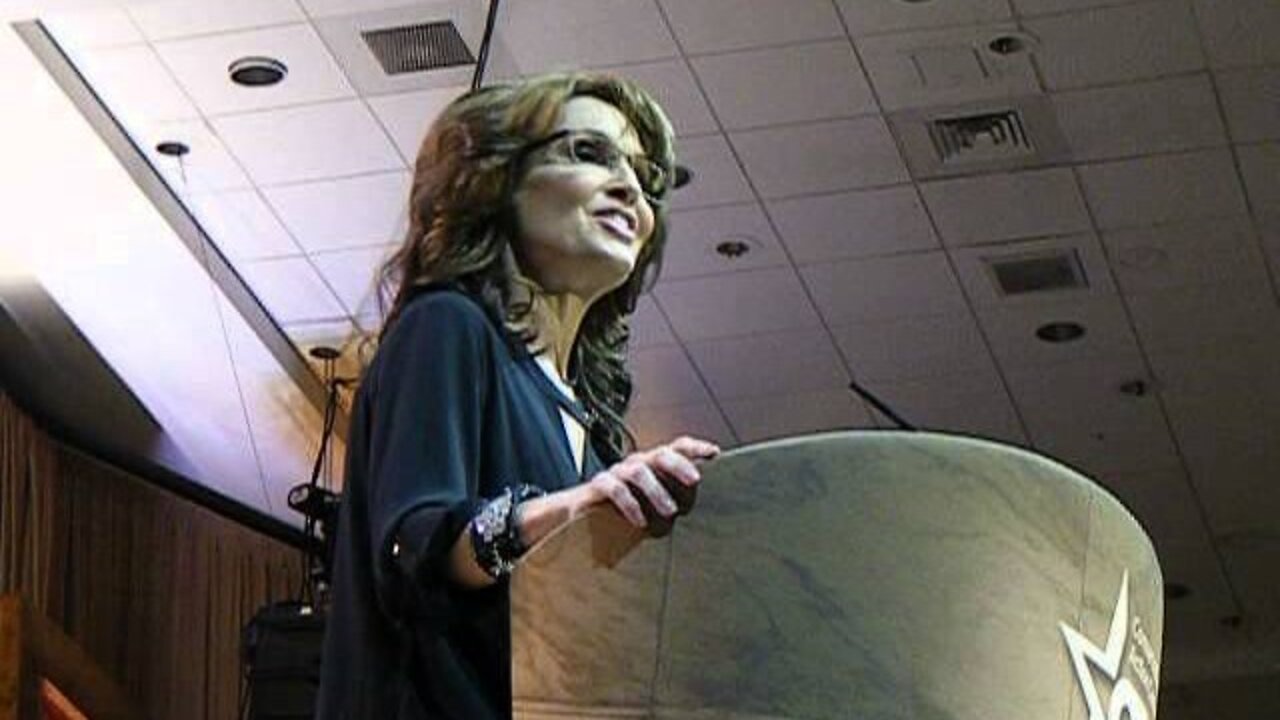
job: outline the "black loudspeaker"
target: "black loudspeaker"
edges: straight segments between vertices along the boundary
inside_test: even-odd
[[[247,717],[251,720],[307,720],[313,719],[320,678],[321,655],[325,621],[323,615],[309,606],[299,602],[283,602],[262,607],[244,629],[242,639],[242,655],[247,683]]]

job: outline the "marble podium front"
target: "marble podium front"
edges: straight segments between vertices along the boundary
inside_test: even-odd
[[[696,510],[663,539],[642,541],[611,509],[591,514],[535,547],[513,579],[513,668],[517,718],[561,718],[968,720],[1100,720],[1125,716],[1133,720],[1155,717],[1162,621],[1162,581],[1152,546],[1136,521],[1114,498],[1083,476],[1049,458],[984,440],[939,434],[868,431],[826,434],[772,442],[735,450],[705,465]]]

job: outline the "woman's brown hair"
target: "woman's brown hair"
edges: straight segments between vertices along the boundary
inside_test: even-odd
[[[595,97],[617,108],[635,128],[644,153],[669,171],[674,168],[673,131],[664,113],[649,95],[633,83],[614,76],[591,74],[547,75],[508,85],[494,85],[463,95],[448,106],[432,125],[417,155],[410,199],[408,235],[379,271],[379,300],[385,316],[382,333],[386,333],[410,298],[425,285],[448,284],[473,296],[508,330],[514,342],[537,342],[530,321],[537,288],[511,271],[509,250],[516,234],[512,197],[522,175],[522,149],[552,133],[569,98],[584,96]],[[616,461],[634,448],[634,440],[623,421],[632,391],[631,377],[624,364],[630,331],[628,321],[640,294],[656,280],[666,239],[666,211],[654,206],[655,226],[650,240],[642,246],[634,271],[623,284],[594,303],[583,320],[569,363],[569,381],[588,412],[592,445],[606,463]]]

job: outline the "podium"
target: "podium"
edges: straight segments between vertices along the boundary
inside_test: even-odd
[[[121,689],[90,657],[51,621],[41,615],[16,594],[0,596],[0,720],[75,720],[82,717],[97,720],[124,720],[141,716],[129,702]]]
[[[1024,450],[980,439],[931,433],[869,431],[830,433],[742,447],[704,465],[696,508],[663,539],[643,539],[611,508],[593,512],[538,544],[512,579],[513,684],[517,718],[657,718],[673,720],[1146,720],[1156,715],[1163,615],[1162,578],[1151,543],[1131,514],[1105,490],[1063,464]]]

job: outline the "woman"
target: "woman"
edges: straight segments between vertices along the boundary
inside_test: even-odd
[[[632,388],[624,364],[629,316],[642,289],[658,271],[665,235],[665,213],[674,159],[671,126],[655,102],[632,84],[609,76],[550,76],[472,93],[455,101],[432,126],[417,158],[406,241],[383,269],[383,285],[394,289],[377,354],[366,371],[356,400],[348,445],[345,495],[336,546],[334,596],[326,640],[319,712],[320,718],[507,718],[511,711],[508,575],[526,548],[593,507],[611,506],[638,527],[669,522],[700,477],[695,463],[720,452],[713,444],[689,437],[637,453],[622,421]]]

